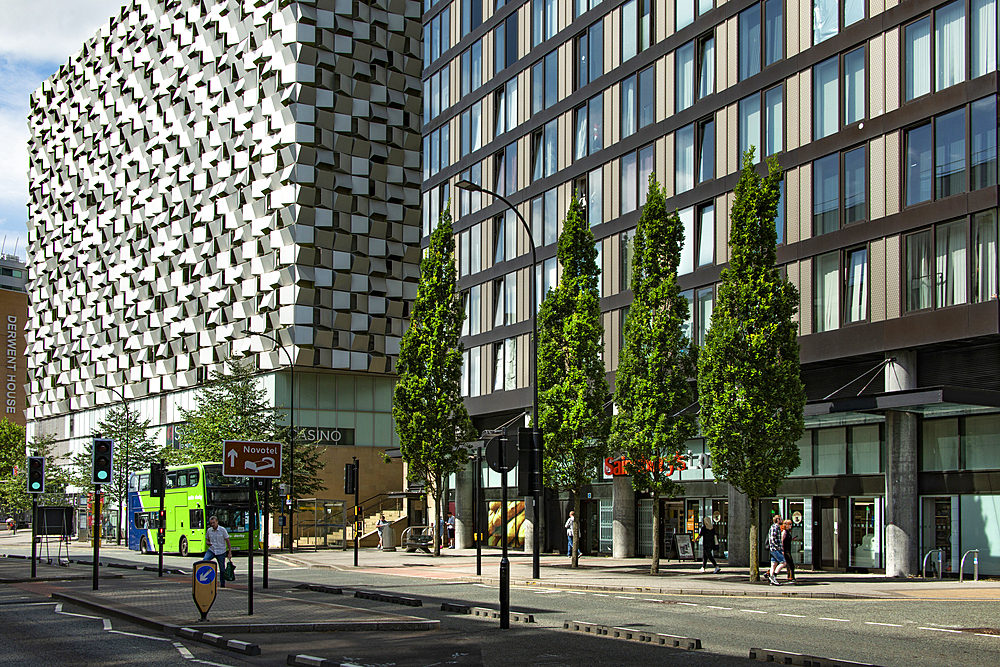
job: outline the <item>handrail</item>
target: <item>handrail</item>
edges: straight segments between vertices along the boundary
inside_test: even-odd
[[[926,579],[927,562],[931,554],[938,553],[938,579],[943,579],[943,561],[944,549],[939,548],[927,552],[923,560],[922,573],[922,577]]]
[[[971,553],[976,553],[973,560],[974,574],[974,581],[978,581],[978,557],[979,549],[971,549],[964,554],[960,562],[959,580],[960,584],[963,580],[964,574],[964,564],[967,556]]]

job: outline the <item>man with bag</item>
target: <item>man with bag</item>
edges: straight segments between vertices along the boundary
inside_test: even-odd
[[[220,587],[225,587],[226,581],[224,575],[226,558],[232,559],[232,554],[229,535],[225,527],[220,526],[216,516],[210,516],[209,521],[209,527],[206,532],[207,540],[207,550],[201,562],[209,562],[214,559],[218,562],[218,578],[220,582]]]

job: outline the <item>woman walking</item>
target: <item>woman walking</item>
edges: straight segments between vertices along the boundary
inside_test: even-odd
[[[713,573],[719,573],[721,569],[718,565],[713,554],[717,547],[717,539],[716,532],[712,518],[709,516],[705,516],[702,521],[701,538],[703,554],[701,572],[705,572],[707,567],[707,562],[709,559],[714,567]]]
[[[793,523],[791,519],[786,519],[782,524],[781,542],[783,554],[787,570],[787,581],[791,582],[795,582],[795,573],[794,562],[792,558],[792,527]]]

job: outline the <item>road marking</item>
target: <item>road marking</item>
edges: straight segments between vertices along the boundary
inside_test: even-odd
[[[634,597],[626,596],[614,596],[618,599],[625,599],[632,600],[636,599]]]
[[[685,602],[679,602],[676,604],[686,606],[691,606],[696,607],[701,605],[693,603]]]
[[[73,613],[69,612],[57,611],[57,613],[64,615],[83,618],[95,620],[103,620],[102,617],[81,614]]]
[[[489,588],[493,588],[492,586],[484,584],[478,583],[474,583],[473,585],[478,587]]]
[[[852,622],[848,619],[829,618],[827,617],[819,617],[819,620],[822,620],[838,622]]]
[[[786,617],[801,618],[806,618],[806,616],[804,615],[791,614],[783,613],[778,613],[777,615]]]
[[[51,602],[29,602],[19,603],[21,602],[13,603],[0,603],[5,608],[9,607],[32,606],[39,606],[53,604],[57,603]]]
[[[156,641],[165,641],[167,642],[172,641],[168,638],[164,637],[159,637],[123,631],[115,630],[112,629],[107,631],[110,633],[148,639]]]
[[[596,596],[601,597],[610,597],[610,595],[606,594],[595,593],[592,595]]]
[[[739,610],[746,613],[751,613],[765,614],[769,613],[765,611],[746,609],[742,609],[744,610]]]
[[[199,659],[193,659],[192,662],[198,663],[206,665],[209,665],[213,667],[230,667],[232,666],[220,663],[216,663]]]
[[[903,627],[903,625],[899,624],[884,623],[878,622],[865,622],[865,624],[878,626],[895,627]]]
[[[918,627],[918,629],[924,630],[944,632],[957,633],[961,633],[961,630],[956,630],[944,628],[922,627]]]
[[[581,591],[566,591],[567,593],[581,595],[585,595],[588,593]]]
[[[194,655],[182,644],[178,642],[172,642],[173,646],[178,650],[182,657],[189,660],[194,659]]]
[[[730,610],[733,608],[730,608],[718,606],[707,605],[707,608],[723,610]]]
[[[652,599],[644,598],[643,601],[655,602],[658,603],[663,601],[659,599]]]
[[[109,631],[113,629],[112,626],[111,620],[107,618],[103,618],[103,628],[105,631]]]
[[[982,633],[974,633],[976,636],[989,637],[997,639],[1000,639],[1000,635],[994,635]]]

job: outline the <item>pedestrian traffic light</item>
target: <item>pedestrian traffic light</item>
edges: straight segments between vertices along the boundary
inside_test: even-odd
[[[104,484],[110,484],[112,480],[114,440],[105,438],[95,438],[93,442],[92,457],[92,483],[97,485]]]
[[[159,497],[163,496],[165,489],[167,466],[161,462],[153,462],[151,466],[149,486],[149,493],[150,497]]]
[[[344,492],[348,495],[352,495],[356,493],[357,489],[357,469],[355,463],[345,463],[344,482]]]
[[[27,489],[29,493],[37,494],[45,492],[45,457],[28,457],[28,474]]]

